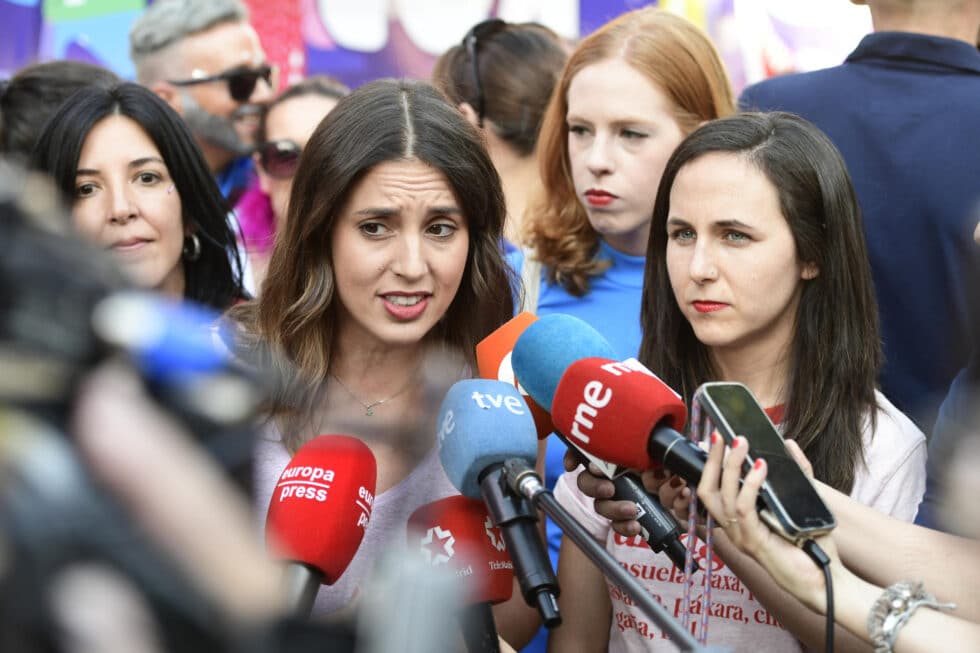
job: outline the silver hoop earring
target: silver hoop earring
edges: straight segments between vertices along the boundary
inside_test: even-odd
[[[201,252],[201,245],[199,237],[196,233],[192,233],[185,237],[182,253],[185,260],[192,262],[196,261],[200,258]]]

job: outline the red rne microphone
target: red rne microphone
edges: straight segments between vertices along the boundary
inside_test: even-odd
[[[687,415],[686,407],[679,395],[634,358],[621,362],[603,358],[584,358],[567,367],[558,384],[552,406],[552,417],[556,427],[568,440],[596,457],[628,468],[644,470],[660,467],[665,459],[653,445],[654,436],[660,434],[685,440],[678,432],[683,430]]]
[[[499,528],[494,526],[483,501],[459,495],[455,495],[421,506],[408,519],[408,544],[410,552],[415,551],[433,567],[446,566],[465,584],[467,595],[472,603],[482,602],[494,604],[509,600],[513,589],[513,565]]]
[[[304,444],[284,470],[273,492],[267,515],[266,536],[268,546],[290,563],[287,568],[288,601],[297,614],[308,616],[320,584],[331,585],[342,575],[354,556],[364,536],[373,505],[377,472],[375,459],[369,448],[357,438],[345,435],[320,435]]]
[[[511,357],[515,343],[528,326],[539,318],[530,312],[521,312],[478,343],[475,350],[480,378],[501,381],[514,385],[518,390],[529,407],[535,424],[539,440],[544,439],[555,430],[550,415],[524,391],[514,373],[511,362]]]

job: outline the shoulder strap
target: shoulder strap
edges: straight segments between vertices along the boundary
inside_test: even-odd
[[[535,313],[537,309],[540,289],[541,275],[541,262],[535,257],[533,248],[522,248],[524,258],[521,272],[522,292],[521,299],[518,312],[526,312]]]

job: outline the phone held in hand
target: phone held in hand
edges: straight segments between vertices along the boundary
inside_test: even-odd
[[[811,482],[786,448],[782,437],[748,388],[741,383],[723,382],[704,383],[695,393],[694,401],[700,404],[702,419],[707,418],[729,446],[739,434],[747,439],[749,448],[743,467],[744,472],[750,470],[756,458],[763,458],[768,466],[767,477],[760,491],[760,517],[772,530],[788,540],[798,544],[830,531],[836,526],[836,520],[819,495]]]

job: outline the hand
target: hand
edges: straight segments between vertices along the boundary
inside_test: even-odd
[[[636,521],[637,513],[636,505],[633,501],[623,500],[619,501],[611,500],[616,491],[613,482],[606,478],[596,466],[590,463],[582,468],[577,478],[577,486],[582,493],[594,499],[594,506],[596,513],[605,518],[610,520],[613,530],[626,537],[632,537],[640,534],[640,523]],[[572,472],[581,466],[581,462],[577,453],[573,449],[568,449],[565,454],[563,462],[566,470]]]
[[[280,567],[269,559],[258,540],[248,504],[214,463],[179,426],[142,392],[140,382],[125,368],[109,364],[97,370],[87,380],[78,399],[73,425],[78,446],[96,477],[119,498],[135,521],[171,556],[198,585],[232,615],[248,621],[278,617],[285,605]]]
[[[751,471],[745,476],[740,488],[742,465],[748,452],[748,443],[744,437],[738,436],[726,456],[726,446],[719,435],[712,433],[709,456],[697,489],[698,498],[722,528],[732,544],[761,564],[781,587],[794,595],[812,609],[823,614],[826,609],[825,583],[823,573],[803,550],[771,531],[759,518],[756,505],[759,491],[768,471],[764,459],[757,459]],[[817,538],[818,545],[831,557],[833,567],[842,568],[831,536]]]

